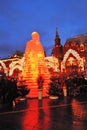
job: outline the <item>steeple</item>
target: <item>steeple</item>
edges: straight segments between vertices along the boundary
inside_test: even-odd
[[[58,32],[58,28],[56,26],[56,38],[59,38]]]
[[[51,54],[57,58],[59,59],[57,60],[62,60],[62,47],[59,36],[57,27],[56,29],[56,34],[55,39],[54,43],[55,42],[53,47],[52,52]]]
[[[56,45],[59,46],[60,44],[60,40],[58,32],[58,28],[56,28],[56,32],[55,41],[55,47]]]

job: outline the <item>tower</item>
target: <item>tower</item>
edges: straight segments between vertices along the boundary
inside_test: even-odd
[[[52,50],[52,55],[57,58],[57,59],[61,61],[62,59],[63,47],[62,47],[60,38],[58,34],[58,29],[56,27],[56,33],[54,46]]]
[[[56,35],[54,41],[55,41],[54,46],[52,50],[52,56],[56,57],[58,59],[59,65],[59,69],[61,69],[61,62],[63,58],[63,47],[62,47],[60,38],[58,33],[58,29],[56,27]]]

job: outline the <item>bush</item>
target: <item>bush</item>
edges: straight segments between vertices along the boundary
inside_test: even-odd
[[[49,87],[48,92],[49,95],[56,96],[61,96],[63,92],[62,91],[61,84],[58,77],[56,76],[52,76],[50,79]]]

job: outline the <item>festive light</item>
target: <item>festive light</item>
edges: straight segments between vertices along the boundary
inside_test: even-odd
[[[78,66],[82,68],[81,69],[83,72],[84,70],[83,60],[80,56],[75,50],[71,49],[69,49],[65,54],[63,60],[61,64],[61,69],[62,73],[65,68],[65,65],[66,61],[70,54],[71,54],[76,58],[78,62]]]
[[[17,61],[12,62],[9,66],[9,76],[11,76],[12,75],[14,70],[17,69],[21,70],[22,72],[23,70],[24,60],[24,56],[22,59],[20,59]]]
[[[37,80],[38,76],[42,75],[41,76],[43,77],[45,85],[44,88],[46,88],[48,84],[49,74],[44,58],[45,58],[44,51],[43,47],[42,46],[40,41],[39,34],[36,32],[34,32],[31,34],[32,38],[31,40],[27,42],[25,51],[24,56],[24,64],[22,74],[23,81],[24,79],[26,83],[25,84],[30,88],[30,92],[29,96],[33,96],[33,97],[37,96],[37,87],[38,89]]]
[[[59,64],[58,59],[52,56],[48,57],[45,57],[45,61],[48,68],[53,68],[55,72],[56,71],[59,71]]]
[[[4,70],[4,74],[5,72],[7,75],[8,70],[5,64],[1,59],[0,62],[0,63]]]

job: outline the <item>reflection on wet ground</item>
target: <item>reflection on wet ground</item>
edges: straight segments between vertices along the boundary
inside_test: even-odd
[[[43,98],[42,100],[34,99],[28,99],[25,101],[19,101],[14,109],[13,108],[9,110],[9,107],[7,108],[0,109],[0,130],[66,130],[86,130],[87,128],[87,98],[81,98],[83,97],[76,99],[76,98],[74,99],[67,97],[66,98],[54,100],[50,100],[49,98]]]

